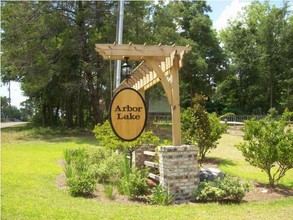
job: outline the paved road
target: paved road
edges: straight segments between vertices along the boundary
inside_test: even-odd
[[[29,122],[1,122],[1,130],[3,128],[10,127],[18,125],[20,125],[28,123]]]

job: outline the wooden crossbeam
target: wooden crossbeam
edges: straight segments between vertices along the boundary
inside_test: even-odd
[[[186,51],[187,47],[183,46],[174,46],[152,45],[148,45],[128,44],[124,44],[120,45],[116,44],[96,44],[96,51],[104,58],[102,59],[118,60],[122,60],[126,57],[128,57],[130,61],[131,60],[144,60],[145,57],[151,57],[156,60],[159,61],[164,61],[165,57],[169,56],[172,52],[176,50],[179,53]]]

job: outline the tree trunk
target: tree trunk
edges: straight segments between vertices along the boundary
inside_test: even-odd
[[[102,122],[102,118],[100,113],[99,102],[99,95],[97,91],[95,90],[93,81],[93,77],[90,71],[86,71],[85,75],[87,80],[87,84],[89,91],[90,101],[93,111],[93,113],[94,119],[96,123],[100,123]]]
[[[81,71],[85,74],[85,78],[87,82],[87,86],[89,93],[89,98],[90,102],[93,112],[93,116],[95,123],[103,122],[102,121],[102,117],[100,113],[99,104],[99,100],[100,98],[97,89],[95,89],[93,77],[92,72],[92,65],[90,65],[93,58],[90,58],[89,52],[87,48],[87,34],[85,28],[85,18],[84,5],[86,2],[79,1],[78,3],[78,7],[80,16],[77,22],[79,29],[80,36],[81,42],[81,67],[83,71]]]

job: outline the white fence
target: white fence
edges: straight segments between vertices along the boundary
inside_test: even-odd
[[[242,122],[242,124],[245,120],[249,120],[253,118],[254,118],[258,120],[263,118],[267,116],[265,115],[231,115],[220,119],[223,121],[232,122]],[[149,120],[157,122],[161,121],[166,122],[170,122],[171,124],[171,114],[165,113],[151,113],[148,115],[149,119]]]

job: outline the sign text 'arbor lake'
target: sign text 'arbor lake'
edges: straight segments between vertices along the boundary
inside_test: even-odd
[[[109,113],[110,121],[113,130],[118,137],[122,139],[127,141],[131,141],[135,139],[140,136],[144,129],[146,123],[147,115],[146,106],[143,98],[135,89],[129,88],[125,88],[116,93],[116,94],[112,100]]]

